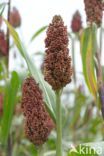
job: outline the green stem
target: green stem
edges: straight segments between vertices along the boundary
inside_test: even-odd
[[[101,26],[100,31],[100,40],[99,38],[100,42],[100,58],[101,60],[102,50],[102,44],[103,34],[103,30]]]
[[[7,30],[7,78],[9,75],[9,54],[10,40],[10,33],[8,27]],[[9,135],[7,145],[7,156],[12,156],[12,138],[10,134]],[[10,21],[10,17],[11,5],[11,0],[8,0],[8,7],[7,20]]]
[[[44,150],[43,152],[43,147],[41,145],[38,149],[38,156],[43,156]]]
[[[10,41],[10,32],[8,28],[7,26],[7,70],[9,75],[9,55]],[[8,10],[7,17],[8,23],[10,21],[10,17],[11,5],[11,1],[13,0],[8,0]]]
[[[61,107],[61,91],[59,90],[57,91],[56,92],[56,121],[57,125],[56,123],[57,127],[57,135],[56,150],[56,156],[62,156],[62,114],[61,110],[62,112]]]
[[[75,60],[75,41],[74,40],[76,39],[72,38],[72,56],[73,68],[73,76],[75,87],[76,85],[76,80],[77,82],[76,73]]]

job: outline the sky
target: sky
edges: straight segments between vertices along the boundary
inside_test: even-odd
[[[72,17],[76,10],[79,10],[82,16],[83,23],[85,24],[86,18],[84,8],[83,0],[36,0],[38,1],[32,0],[12,0],[12,6],[16,6],[19,10],[21,14],[22,18],[22,25],[20,31],[21,36],[23,39],[26,45],[28,45],[28,48],[30,53],[34,53],[36,51],[41,51],[45,49],[44,44],[45,32],[41,35],[31,44],[29,46],[30,37],[41,27],[45,25],[48,25],[51,21],[53,16],[56,15],[60,15],[62,16],[64,21],[68,28],[68,31],[70,31],[70,25]],[[79,61],[79,65],[78,70],[82,69],[81,68],[81,61]],[[80,59],[79,53],[78,51],[76,57]],[[70,40],[69,42],[69,48],[70,46]]]
[[[85,16],[83,0],[36,0],[38,1],[32,0],[13,0],[12,5],[14,6],[16,5],[19,9],[22,16],[22,32],[27,43],[29,41],[33,33],[37,31],[39,28],[40,27],[45,26],[43,25],[48,25],[51,21],[53,16],[57,14],[57,15],[61,15],[63,18],[65,23],[68,27],[69,30],[70,26],[70,23],[73,13],[78,9],[82,15],[83,16],[83,20],[85,23],[86,18]],[[36,46],[38,50],[39,50],[37,46],[38,44],[36,41]],[[39,47],[41,48],[41,46],[39,43]]]

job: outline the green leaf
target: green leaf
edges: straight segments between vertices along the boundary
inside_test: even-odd
[[[86,101],[86,98],[83,94],[79,93],[78,95],[78,92],[75,98],[75,103],[74,101],[75,105],[73,108],[73,115],[70,126],[72,127],[76,125],[77,125],[78,121],[81,117],[80,118],[81,110]]]
[[[3,13],[6,5],[6,3],[1,3],[0,6],[0,17]]]
[[[54,109],[53,108],[55,105],[55,95],[49,84],[45,81],[44,80],[44,79],[41,73],[37,68],[35,64],[28,54],[25,47],[24,48],[23,44],[20,39],[19,36],[12,26],[4,19],[4,20],[10,31],[10,33],[12,36],[17,47],[21,54],[24,58],[27,63],[27,65],[29,69],[30,73],[34,78],[37,82],[38,83],[39,83],[42,90],[44,94],[44,97],[45,103],[47,106],[47,108],[51,116],[56,123],[56,118]]]
[[[47,27],[48,26],[44,26],[42,27],[37,31],[35,33],[32,37],[31,40],[32,41],[44,31]]]
[[[89,89],[89,90],[96,99],[97,89],[97,83],[95,73],[94,59],[94,55],[96,51],[95,52],[96,44],[96,30],[94,26],[92,27],[90,27],[84,30],[83,34],[82,32],[81,41],[81,52],[82,60],[83,72],[86,83]]]
[[[18,76],[16,72],[12,72],[12,76],[11,80],[7,85],[5,92],[3,108],[3,114],[1,126],[1,138],[3,144],[4,142],[4,145],[7,141],[11,125],[12,121],[13,114],[15,105],[17,92],[19,87],[19,80]]]

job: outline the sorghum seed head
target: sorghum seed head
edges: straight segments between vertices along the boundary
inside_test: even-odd
[[[82,28],[82,23],[81,16],[79,12],[80,11],[76,11],[74,15],[73,16],[71,24],[71,28],[74,33],[78,33]]]
[[[67,28],[68,27],[64,26],[64,23],[61,17],[62,16],[54,16],[52,22],[49,26],[47,32],[47,36],[45,40],[46,53],[44,61],[44,72],[45,80],[51,85],[54,90],[57,90],[62,88],[71,81],[72,70],[71,65],[71,57],[69,56],[68,43],[68,37]]]
[[[87,20],[90,24],[95,23],[98,25],[96,26],[100,26],[102,22],[103,10],[103,5],[104,7],[102,0],[84,0],[85,5],[85,9],[87,17]]]
[[[62,16],[54,16],[52,22],[49,26],[47,32],[47,36],[45,40],[45,44],[46,48],[49,48],[50,46],[50,52],[52,49],[53,53],[55,51],[55,47],[58,53],[59,52],[59,48],[58,50],[57,48],[59,47],[60,49],[61,43],[62,45],[61,49],[67,46],[68,44],[68,40],[67,27],[65,26],[64,25],[63,21],[61,17]]]
[[[6,36],[3,31],[0,31],[0,54],[3,55],[7,55],[7,43]]]
[[[11,25],[15,28],[20,27],[21,23],[21,17],[19,12],[14,6],[13,9],[10,13],[10,17],[9,21]]]
[[[44,143],[47,139],[50,133],[54,127],[54,125],[53,121],[48,113],[46,109],[43,101],[42,92],[39,87],[38,84],[36,84],[35,80],[31,77],[26,79],[23,85],[22,94],[22,105],[21,103],[22,110],[24,114],[26,119],[25,126],[25,131],[26,135],[31,142],[38,146]]]

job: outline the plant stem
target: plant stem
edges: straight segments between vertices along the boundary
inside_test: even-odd
[[[12,156],[12,140],[10,134],[8,138],[7,153],[7,156]]]
[[[74,38],[72,38],[72,55],[73,67],[73,73],[74,83],[76,87],[76,74],[75,61],[75,49],[74,51],[75,47],[74,48],[75,44]]]
[[[98,83],[97,81],[98,85],[98,91],[100,103],[102,105],[100,105],[103,118],[104,120],[104,89],[103,74],[101,62],[102,48],[102,29],[101,27],[100,38],[100,48],[98,48],[98,45],[96,48],[97,50],[96,55],[97,63],[96,67],[97,79]],[[96,44],[97,46],[97,39],[96,40],[95,46]],[[96,35],[96,39],[97,37],[97,33]]]
[[[38,156],[43,156],[44,150],[43,152],[43,147],[41,145],[38,149]]]
[[[56,150],[56,156],[62,156],[62,114],[61,110],[62,112],[61,107],[61,93],[60,92],[62,91],[58,90],[56,92],[56,121],[57,125],[56,123],[57,127],[57,135]]]
[[[102,50],[102,42],[103,34],[103,30],[101,26],[100,31],[100,40],[99,38],[100,42],[100,58],[101,60]]]
[[[9,75],[9,55],[10,41],[10,33],[8,27],[7,30],[7,78]],[[12,156],[12,139],[10,133],[9,135],[7,145],[7,156]],[[8,0],[8,7],[7,20],[10,21],[10,16],[11,4],[11,0]]]
[[[7,28],[7,68],[10,68],[9,67],[9,54],[10,40],[10,33],[8,27]],[[10,16],[11,4],[11,0],[9,0],[8,3],[8,7],[7,20],[10,21]],[[10,69],[8,69],[8,70],[9,70]]]

